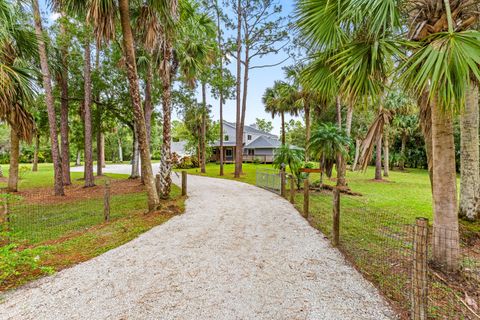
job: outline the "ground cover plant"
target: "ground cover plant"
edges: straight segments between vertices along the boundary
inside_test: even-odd
[[[139,179],[131,180],[126,175],[108,174],[95,179],[96,187],[83,188],[82,181],[83,173],[72,173],[72,185],[65,188],[66,196],[55,198],[50,187],[53,179],[53,171],[51,165],[40,165],[39,172],[27,172],[19,183],[22,187],[22,192],[3,194],[2,201],[3,209],[8,202],[8,221],[3,220],[0,238],[0,291],[14,288],[40,276],[46,275],[89,259],[127,242],[153,227],[166,222],[169,218],[182,212],[184,208],[184,199],[179,188],[174,185],[169,199],[162,201],[162,208],[147,215],[145,204],[147,195]],[[110,204],[110,221],[104,221],[104,183],[107,178],[110,182],[111,193]]]

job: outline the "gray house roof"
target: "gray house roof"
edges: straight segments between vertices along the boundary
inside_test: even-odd
[[[245,148],[251,148],[249,149],[260,148],[278,148],[281,146],[281,142],[279,140],[270,138],[266,136],[258,136],[258,137],[249,143],[245,145]]]
[[[278,141],[278,136],[275,135],[270,133],[267,133],[258,129],[253,126],[255,125],[245,125],[244,128],[244,133],[249,133],[267,136],[273,139],[277,139]],[[224,125],[228,126],[235,129],[237,124],[226,121],[224,121]]]

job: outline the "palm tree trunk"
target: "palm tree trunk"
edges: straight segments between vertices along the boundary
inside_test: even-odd
[[[144,109],[146,128],[148,145],[150,149],[151,133],[151,122],[153,111],[152,94],[153,72],[151,62],[150,60],[147,65],[145,84],[145,98]]]
[[[355,154],[354,161],[352,165],[352,171],[356,171],[356,170],[360,155],[360,149],[362,141],[361,139],[356,139],[355,150]]]
[[[419,120],[421,129],[424,137],[427,159],[429,175],[432,190],[433,192],[433,182],[434,184],[433,175],[433,162],[432,129],[432,108],[429,97],[429,91],[425,90],[419,98],[418,102],[420,109],[420,113]]]
[[[305,118],[306,136],[306,141],[307,147],[311,136],[311,132],[310,115],[310,106],[308,105],[306,105],[304,110],[305,112]],[[309,156],[308,151],[306,146],[305,151],[305,161],[308,162],[309,160]]]
[[[93,164],[92,137],[92,118],[91,111],[92,93],[91,70],[91,59],[90,42],[90,38],[87,34],[85,41],[85,45],[84,48],[85,52],[84,71],[84,153],[85,161],[84,168],[85,176],[84,187],[92,187],[96,184],[94,183]]]
[[[285,125],[285,116],[283,111],[279,114],[281,114],[281,132],[282,130],[281,139],[282,145],[284,145],[286,144],[286,140]]]
[[[19,167],[20,142],[17,132],[11,127],[10,134],[10,162],[8,182],[7,191],[10,192],[18,192]]]
[[[201,145],[201,161],[200,166],[201,164],[201,173],[206,173],[206,115],[207,111],[206,96],[206,86],[205,82],[202,82],[202,102],[203,110],[202,114],[201,133],[200,137]]]
[[[141,103],[136,64],[134,40],[130,24],[129,5],[129,0],[119,0],[119,7],[123,38],[123,46],[130,92],[132,101],[134,118],[137,125],[139,145],[141,159],[142,173],[148,198],[148,207],[149,211],[156,210],[159,204],[159,200],[154,181],[151,163],[150,154],[147,137],[144,113]]]
[[[58,140],[54,100],[52,92],[51,80],[51,76],[49,68],[45,43],[43,40],[43,33],[42,24],[38,2],[38,0],[32,0],[32,4],[35,28],[35,32],[38,39],[38,49],[40,58],[40,62],[43,79],[43,84],[45,92],[45,96],[47,109],[49,126],[49,130],[51,145],[51,152],[54,169],[54,191],[55,195],[64,195],[64,189],[62,169]]]
[[[171,171],[172,167],[171,156],[171,93],[172,87],[171,60],[173,57],[173,52],[172,43],[167,43],[162,63],[165,65],[162,68],[162,82],[163,90],[162,94],[163,102],[162,106],[163,108],[163,138],[161,158],[160,169],[160,198],[166,199],[169,197],[171,189]]]
[[[130,179],[135,179],[139,178],[140,174],[139,173],[139,146],[137,128],[136,124],[134,124],[133,133],[133,137],[132,158],[132,165]]]
[[[33,157],[32,172],[37,172],[38,170],[38,153],[39,151],[40,137],[38,133],[35,136],[34,153]]]
[[[243,141],[241,126],[241,93],[241,62],[242,40],[241,34],[242,20],[242,4],[241,0],[237,0],[237,37],[236,41],[237,47],[236,57],[237,61],[236,70],[237,74],[236,75],[236,129],[235,166],[235,170],[234,177],[239,178],[241,174],[242,168]]]
[[[375,180],[379,181],[382,180],[382,137],[381,134],[378,138],[376,145],[376,160],[375,165],[376,163],[375,172]]]
[[[402,172],[405,168],[406,150],[407,139],[408,137],[406,133],[403,133],[401,139],[401,148],[399,164],[399,168]]]
[[[69,114],[68,89],[68,45],[63,42],[61,49],[61,57],[62,71],[60,77],[61,100],[60,117],[60,125],[61,147],[62,169],[64,185],[71,185],[70,166],[69,134],[68,112]],[[66,33],[65,22],[60,22],[60,32],[65,35]],[[65,13],[61,12],[62,17],[65,17]]]
[[[336,161],[337,171],[337,186],[340,187],[345,187],[346,185],[345,173],[346,171],[346,165],[342,155],[340,153],[337,157]],[[341,103],[340,98],[341,97],[337,96],[336,101],[336,108],[337,124],[338,128],[342,129],[342,124]]]
[[[480,208],[478,205],[479,197],[480,178],[479,165],[480,161],[479,156],[479,127],[478,86],[474,83],[472,83],[467,93],[465,109],[461,117],[461,170],[460,193],[460,208],[459,213],[462,218],[473,221],[478,217],[478,212]]]
[[[434,100],[432,106],[432,145],[433,167],[433,206],[434,210],[433,251],[433,257],[434,261],[445,270],[452,271],[458,269],[459,247],[459,234],[457,208],[458,208],[457,200],[456,179],[455,152],[452,114],[445,114],[440,108]]]
[[[389,177],[389,140],[387,128],[386,127],[384,134],[384,157],[384,173],[384,177]]]

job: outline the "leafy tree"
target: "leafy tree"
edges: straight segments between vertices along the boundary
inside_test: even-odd
[[[267,133],[271,133],[271,132],[273,129],[273,125],[271,121],[268,121],[264,119],[258,118],[256,118],[256,120],[255,124],[257,128],[263,132]]]
[[[319,160],[322,171],[322,179],[323,177],[323,171],[325,171],[327,161],[332,161],[336,159],[340,156],[344,157],[344,158],[348,156],[348,147],[350,140],[343,130],[330,123],[324,123],[313,129],[312,135],[308,143],[308,152],[315,158]]]
[[[300,170],[302,166],[304,159],[304,155],[303,150],[294,148],[287,144],[285,144],[278,148],[275,152],[273,163],[274,167],[278,169],[282,169],[286,166],[288,166],[292,175],[296,178],[297,188],[300,189],[301,174]]]

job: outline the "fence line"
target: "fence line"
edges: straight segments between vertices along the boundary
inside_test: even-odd
[[[480,302],[480,248],[464,243],[459,247],[454,245],[458,239],[458,230],[431,227],[425,218],[409,218],[391,211],[370,207],[365,199],[349,196],[340,196],[340,192],[335,187],[332,192],[324,190],[311,191],[309,181],[305,178],[303,189],[303,206],[302,215],[308,219],[312,225],[323,232],[357,268],[367,278],[372,281],[397,308],[402,319],[479,319],[477,306]],[[257,172],[257,185],[279,194],[283,186],[265,183],[265,176],[281,181],[281,174]],[[458,273],[443,273],[438,271],[448,265],[455,265],[458,260],[460,268]],[[438,261],[436,255],[447,258]]]

